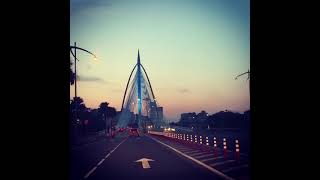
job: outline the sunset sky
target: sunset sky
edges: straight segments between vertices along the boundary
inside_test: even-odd
[[[156,97],[160,105],[164,107],[164,115],[167,120],[178,120],[182,112],[198,112],[204,110],[211,114],[226,109],[233,111],[240,112],[250,109],[249,82],[246,75],[234,81],[235,76],[247,71],[250,67],[250,0],[161,0],[157,1],[147,0],[71,0],[70,29],[70,46],[76,41],[78,46],[93,52],[98,56],[97,62],[87,53],[78,51],[77,56],[80,60],[77,65],[77,70],[80,77],[78,84],[78,96],[83,98],[87,107],[97,108],[101,102],[106,101],[112,106],[120,110],[126,83],[132,69],[136,63],[139,48],[141,61],[148,74]],[[70,86],[70,97],[74,97],[74,86]]]

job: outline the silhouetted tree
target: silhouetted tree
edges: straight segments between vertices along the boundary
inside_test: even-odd
[[[83,124],[82,119],[83,121],[84,114],[87,110],[87,109],[82,98],[80,97],[74,97],[70,104],[70,116],[71,114],[70,121],[70,128],[73,128],[69,131],[73,134],[72,135],[78,136],[79,131],[80,132],[78,128],[79,128],[79,125]],[[77,119],[81,120],[78,123]],[[77,108],[77,113],[76,111]]]
[[[89,117],[89,125],[90,131],[93,131],[94,132],[102,130],[104,127],[105,126],[103,122],[105,122],[100,118],[99,114],[98,109],[91,109]]]
[[[73,64],[70,60],[70,84],[73,85],[75,81],[75,74],[72,69],[72,64]]]
[[[208,126],[211,128],[226,128],[249,129],[250,127],[250,110],[247,111],[242,114],[225,110],[226,111],[221,111],[216,113],[209,116],[206,115],[208,114],[204,111],[200,112],[199,114],[195,115],[195,113],[185,113],[181,114],[181,116],[180,120],[176,125],[180,126],[191,127],[198,127],[198,129],[204,129],[208,128]]]
[[[111,127],[109,128],[112,128],[116,123],[117,112],[115,108],[113,107],[108,107],[107,116],[107,117],[111,118],[111,122],[110,123]]]
[[[250,123],[251,125],[250,118],[250,110],[248,110],[244,112],[244,119],[243,117],[244,121],[244,122],[242,126],[243,129],[248,130],[250,129]]]
[[[77,116],[78,118],[82,117],[82,115],[87,109],[82,98],[80,97],[74,97],[72,101],[71,100],[70,109],[72,114],[74,115],[75,111],[76,107],[77,109]]]
[[[213,125],[217,128],[239,128],[241,127],[241,123],[243,123],[243,115],[239,113],[235,113],[230,111],[221,111],[219,112],[214,114],[209,117],[210,123],[215,124]]]
[[[107,121],[108,107],[109,103],[107,102],[102,102],[99,106],[99,111],[102,116],[103,119],[105,123],[105,132],[107,135],[107,130],[109,130],[109,125],[107,125]]]
[[[82,130],[83,135],[86,135],[88,128],[88,124],[86,124],[86,122],[87,120],[89,124],[89,120],[91,116],[91,112],[89,108],[86,108],[84,111],[83,110],[79,116],[80,122],[81,122]]]
[[[115,108],[113,107],[108,107],[107,110],[107,115],[108,117],[112,117],[112,118],[116,116],[117,114],[117,112]]]

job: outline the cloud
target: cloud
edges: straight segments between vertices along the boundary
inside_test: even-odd
[[[114,86],[119,86],[119,83],[111,81],[105,80],[101,78],[97,77],[87,76],[77,75],[77,79],[78,81],[87,82],[93,82],[102,83],[106,85],[107,84]],[[114,87],[113,92],[117,92],[117,91],[119,92],[123,90],[120,88],[115,88]]]
[[[113,1],[107,0],[108,1],[104,0],[71,0],[70,3],[71,9],[70,7],[71,14],[74,14],[82,11],[87,9],[100,7],[104,6],[105,7],[111,6],[112,2]]]
[[[98,77],[94,77],[82,76],[78,76],[78,81],[89,82],[106,82],[104,80]]]
[[[181,88],[177,90],[178,92],[183,93],[189,93],[191,91],[189,89],[185,88]]]

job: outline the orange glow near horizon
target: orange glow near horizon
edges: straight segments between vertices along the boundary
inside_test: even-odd
[[[132,69],[137,62],[137,54],[139,48],[141,61],[148,74],[157,102],[163,107],[164,117],[168,120],[178,121],[181,113],[190,112],[199,112],[203,109],[210,114],[220,111],[228,110],[242,113],[250,108],[249,83],[244,76],[234,79],[238,75],[250,69],[250,1],[207,1],[197,0],[184,3],[175,0],[165,1],[125,1],[111,1],[107,3],[92,3],[85,1],[71,1],[70,26],[70,44],[76,43],[80,47],[96,54],[98,61],[93,60],[92,55],[77,50],[77,72],[80,77],[78,84],[78,96],[84,99],[86,106],[92,108],[97,108],[101,102],[107,101],[110,105],[120,111],[122,100],[128,78]],[[70,97],[74,97],[74,86],[70,86]]]

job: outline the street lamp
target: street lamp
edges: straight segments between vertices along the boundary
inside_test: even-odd
[[[241,74],[235,77],[235,80],[237,80],[237,78],[245,74],[248,74],[247,80],[249,80],[249,94],[250,92],[250,70],[248,70],[248,71]]]
[[[91,52],[87,50],[76,46],[76,42],[75,41],[74,46],[70,46],[70,51],[71,53],[75,59],[75,97],[77,97],[77,68],[76,63],[78,59],[79,62],[79,60],[76,56],[77,49],[80,50],[81,50],[90,54],[93,55],[94,59],[94,60],[98,60],[97,59],[96,55]],[[72,50],[72,49],[74,49],[74,54]]]
[[[75,95],[74,100],[76,101],[76,100],[77,98],[77,59],[79,62],[79,58],[78,60],[76,56],[77,54],[77,49],[80,50],[84,51],[92,55],[93,55],[95,60],[97,59],[96,55],[87,50],[76,46],[76,42],[74,42],[74,46],[71,46],[70,44],[70,51],[73,56],[75,60],[74,63],[75,61],[75,79],[74,77],[75,81]],[[76,122],[78,118],[77,117],[77,102],[76,102],[75,102],[75,120]],[[74,49],[74,54],[72,50],[72,49]]]

